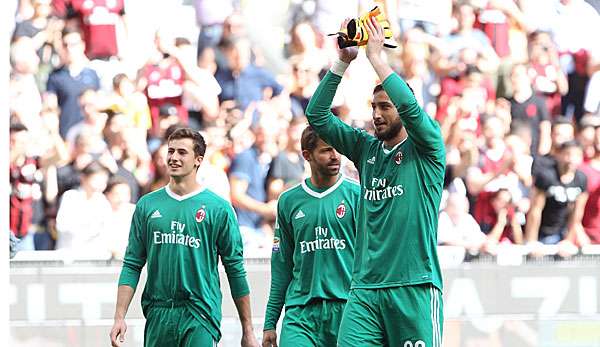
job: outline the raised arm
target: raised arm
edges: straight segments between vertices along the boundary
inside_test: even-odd
[[[346,69],[349,65],[356,57],[358,53],[358,47],[348,47],[338,51],[339,60],[335,62],[321,81],[318,87],[311,98],[306,110],[306,115],[310,124],[324,141],[330,144],[338,151],[356,163],[360,160],[361,149],[369,135],[364,131],[353,128],[336,117],[331,111],[331,105],[339,84]],[[346,26],[348,18],[342,24],[342,28]]]
[[[424,111],[418,104],[413,92],[401,77],[393,71],[389,64],[381,57],[385,38],[383,29],[375,18],[370,18],[366,23],[366,28],[369,38],[366,50],[367,57],[382,82],[382,86],[396,108],[409,136],[415,143],[421,152],[428,154],[433,154],[437,157],[443,157],[444,145],[443,139],[439,125],[429,116]]]

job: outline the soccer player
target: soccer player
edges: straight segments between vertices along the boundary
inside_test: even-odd
[[[144,346],[214,346],[220,339],[221,302],[222,296],[219,283],[218,260],[219,255],[225,268],[232,294],[242,325],[242,346],[259,347],[252,328],[249,289],[243,264],[243,254],[241,237],[232,207],[224,200],[209,190],[201,187],[196,180],[196,172],[202,161],[206,148],[204,140],[199,133],[188,128],[182,128],[175,131],[168,139],[167,165],[170,181],[165,187],[142,197],[137,204],[132,221],[128,244],[119,281],[117,302],[113,328],[110,333],[112,346],[119,346],[124,340],[126,329],[125,316],[137,285],[142,267],[147,263],[147,281],[142,297],[142,307],[146,320]]]
[[[356,230],[355,220],[358,201],[360,197],[360,186],[355,182],[340,175],[341,156],[335,149],[322,140],[309,125],[303,132],[301,138],[302,155],[310,165],[311,176],[280,195],[277,208],[277,220],[271,260],[271,289],[266,311],[263,340],[263,347],[278,347],[276,329],[284,302],[286,307],[280,342],[281,347],[335,346],[343,311],[349,292]]]
[[[436,347],[441,345],[442,327],[442,278],[436,250],[437,224],[445,168],[445,150],[440,128],[418,105],[414,95],[408,86],[381,57],[384,40],[383,29],[373,17],[366,24],[368,39],[366,50],[367,57],[382,82],[374,88],[372,105],[375,136],[347,125],[333,115],[329,109],[346,67],[359,54],[356,46],[339,50],[339,60],[335,62],[313,95],[306,112],[309,122],[324,140],[353,161],[360,174],[361,196],[358,211],[357,234],[352,282],[339,333],[338,346],[387,346]]]

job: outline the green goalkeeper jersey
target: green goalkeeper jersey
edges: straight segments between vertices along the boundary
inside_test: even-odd
[[[442,193],[445,168],[445,150],[440,128],[419,106],[411,90],[397,74],[393,73],[382,82],[383,88],[397,109],[409,137],[392,148],[385,148],[384,143],[363,130],[352,128],[333,115],[330,110],[331,104],[341,77],[329,71],[312,97],[306,112],[309,122],[324,140],[353,161],[359,172],[361,184],[361,197],[359,210],[352,288],[379,288],[426,283],[431,283],[441,290],[442,280],[437,254],[437,231],[438,211]]]
[[[230,204],[209,190],[205,189],[182,196],[175,195],[167,186],[140,198],[137,204],[132,220],[128,244],[118,285],[126,285],[136,289],[142,267],[147,264],[147,278],[142,298],[142,307],[145,315],[152,305],[167,306],[184,305],[202,322],[208,322],[206,327],[217,341],[220,339],[221,303],[222,297],[219,280],[218,259],[220,257],[227,274],[233,298],[245,296],[249,293],[243,261],[243,246],[236,217]]]
[[[314,299],[346,300],[350,287],[352,263],[354,258],[357,208],[360,195],[360,186],[356,182],[341,176],[331,188],[320,191],[312,186],[309,179],[281,194],[278,201],[277,218],[271,263],[271,286],[269,300],[267,305],[264,330],[275,329],[284,303],[286,307],[305,305]]]

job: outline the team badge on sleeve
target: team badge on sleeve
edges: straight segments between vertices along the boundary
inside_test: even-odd
[[[336,209],[336,216],[341,219],[342,218],[345,216],[346,212],[346,208],[343,200],[338,206]]]
[[[206,212],[203,206],[202,208],[198,209],[195,215],[195,219],[198,223],[202,222],[205,218],[206,216]]]
[[[400,151],[398,151],[394,156],[394,162],[398,165],[400,165],[403,159],[403,153]]]
[[[273,241],[272,252],[279,252],[280,250],[280,241],[279,237],[274,237]]]

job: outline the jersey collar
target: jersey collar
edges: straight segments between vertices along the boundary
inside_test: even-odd
[[[408,139],[408,135],[404,140],[401,141],[392,148],[388,150],[389,149],[386,149],[383,140],[381,145],[383,150],[386,155],[393,152],[394,151],[402,144]]]
[[[301,185],[305,192],[310,195],[317,198],[322,198],[326,196],[337,189],[343,182],[345,179],[344,175],[342,174],[336,183],[332,186],[326,190],[320,193],[313,190],[306,184],[305,180],[302,180]]]
[[[164,188],[166,193],[172,198],[178,201],[182,201],[187,199],[198,194],[205,190],[205,187],[203,186],[198,189],[197,190],[187,194],[183,195],[179,195],[175,193],[169,188],[168,183]]]

